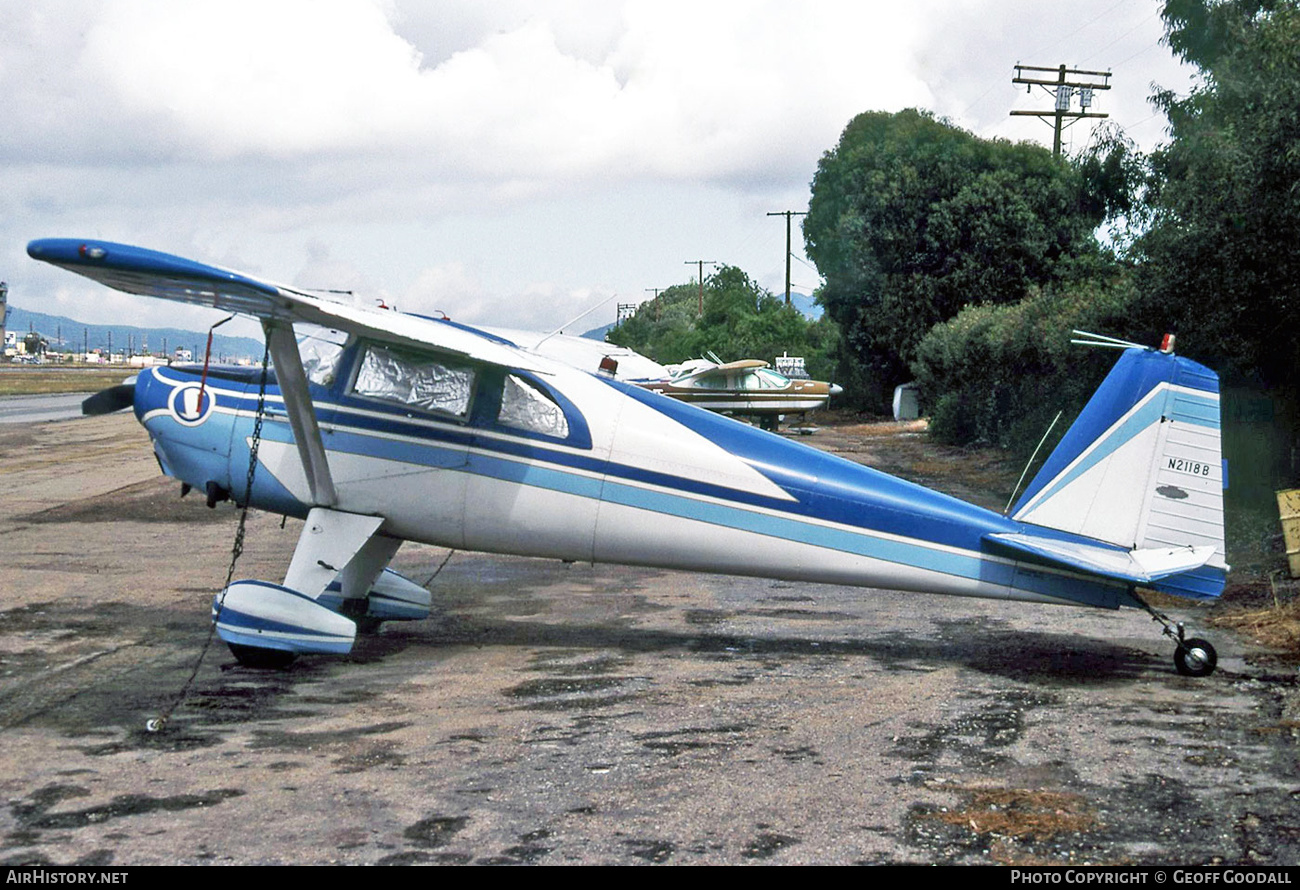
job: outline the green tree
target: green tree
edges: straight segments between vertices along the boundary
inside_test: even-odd
[[[874,112],[861,114],[848,124],[839,142],[819,163],[804,229],[807,251],[826,280],[820,296],[828,313],[841,327],[846,358],[860,366],[862,382],[874,381],[874,391],[862,397],[883,404],[891,387],[909,378],[907,367],[926,332],[971,304],[1008,304],[1024,299],[1031,286],[1058,283],[1076,268],[1068,259],[1101,255],[1092,232],[1118,200],[1112,191],[1085,188],[1085,174],[1037,145],[980,139],[924,112],[912,109],[893,114]]]
[[[675,285],[661,292],[655,299],[642,304],[635,314],[606,335],[609,342],[636,350],[664,364],[674,364],[712,352],[727,361],[753,357],[768,361],[784,352],[806,356],[810,373],[816,376],[830,373],[825,348],[835,339],[829,329],[832,323],[811,323],[804,316],[749,278],[739,267],[721,266],[704,282],[704,314],[700,316],[698,284]]]
[[[1295,370],[1300,359],[1300,331],[1295,323],[1300,307],[1300,14],[1296,0],[1169,0],[1164,7],[1168,43],[1179,56],[1202,69],[1201,83],[1184,98],[1163,91],[1154,98],[1168,115],[1172,140],[1153,156],[1149,200],[1153,223],[1137,244],[1143,285],[1136,318],[1150,331],[1177,328],[1180,347],[1220,369],[1269,387],[1294,407],[1299,400]]]

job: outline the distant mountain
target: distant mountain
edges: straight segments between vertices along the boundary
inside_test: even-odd
[[[206,344],[207,333],[173,328],[145,328],[122,325],[90,325],[65,317],[29,311],[10,304],[6,330],[16,331],[20,337],[30,330],[35,330],[48,340],[53,350],[81,352],[83,347],[107,349],[111,341],[114,352],[125,351],[129,346],[137,353],[143,352],[146,342],[150,352],[161,353],[165,347],[171,353],[178,347],[193,350],[195,360],[200,360]],[[242,358],[260,361],[264,351],[262,340],[253,338],[213,335],[213,358],[220,361],[232,361]],[[55,341],[60,334],[64,340],[61,345]]]
[[[820,319],[824,312],[823,308],[815,302],[815,298],[812,295],[791,290],[791,304],[809,319],[814,321]],[[784,290],[776,296],[784,300]]]
[[[616,326],[613,322],[585,332],[579,335],[584,338],[591,339],[604,342],[606,334]]]

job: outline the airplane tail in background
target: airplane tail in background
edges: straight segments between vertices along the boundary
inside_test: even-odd
[[[1212,598],[1222,591],[1227,569],[1224,547],[1223,495],[1225,470],[1221,457],[1218,375],[1201,365],[1168,352],[1133,348],[1127,349],[1014,507],[1012,519],[1091,537],[1138,552],[1187,548],[1202,551],[1213,545],[1213,555],[1201,567],[1161,579],[1152,588],[1194,598]]]

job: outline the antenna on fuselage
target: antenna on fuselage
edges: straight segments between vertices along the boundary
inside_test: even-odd
[[[1003,514],[1004,516],[1008,515],[1017,494],[1027,474],[1043,445],[1062,416],[1063,411],[1058,411],[1056,415],[1033,452],[1013,490]]]
[[[1071,339],[1070,343],[1076,345],[1095,346],[1093,347],[1122,349],[1135,348],[1149,350],[1151,347],[1117,338],[1076,329],[1070,332],[1080,339]]]
[[[563,325],[549,333],[535,344],[534,349],[535,349],[552,337],[563,332],[566,328],[580,320],[617,297],[617,292],[601,302],[594,305],[579,315],[571,319]]]

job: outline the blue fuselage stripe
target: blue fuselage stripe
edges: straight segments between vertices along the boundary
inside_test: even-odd
[[[1060,575],[1040,580],[1018,575],[1013,562],[983,555],[981,538],[988,533],[1019,530],[1024,526],[1003,516],[839,458],[707,414],[702,423],[723,423],[728,449],[791,496],[775,497],[605,460],[592,454],[532,441],[520,441],[453,424],[425,423],[360,413],[346,406],[321,400],[319,410],[327,450],[428,468],[471,474],[795,542],[955,577],[1052,595],[1096,602],[1113,596],[1114,586]],[[255,398],[221,394],[220,408],[245,415],[217,414],[204,426],[234,424],[241,435],[256,407]],[[263,425],[265,439],[289,445],[294,440],[286,419],[279,415]],[[692,413],[680,419],[673,401],[664,413],[693,429],[700,418]],[[1071,539],[1071,535],[1040,529],[1039,533]],[[696,430],[717,436],[717,430]]]
[[[1015,572],[1012,563],[992,560],[975,550],[954,551],[919,541],[880,536],[865,528],[859,531],[807,522],[793,514],[774,515],[737,503],[706,500],[679,492],[638,486],[629,481],[578,474],[558,465],[538,465],[533,459],[515,460],[493,454],[432,447],[428,444],[393,441],[370,436],[336,432],[331,438],[331,448],[423,466],[461,470],[480,476],[615,504],[828,549],[966,579],[1012,587]],[[1047,594],[1054,593],[1050,583],[1023,585],[1024,589]],[[1081,597],[1095,585],[1080,583],[1076,592]],[[273,435],[290,442],[286,428]],[[790,507],[790,502],[768,499],[775,506]]]

